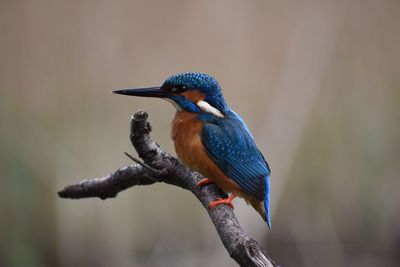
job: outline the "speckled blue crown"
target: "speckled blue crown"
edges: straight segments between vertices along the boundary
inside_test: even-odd
[[[177,85],[184,85],[192,89],[199,89],[203,91],[207,91],[207,93],[215,93],[215,92],[220,90],[220,87],[216,79],[211,76],[207,74],[195,72],[187,72],[185,73],[181,73],[168,77],[166,81],[165,82],[166,84]]]
[[[221,90],[220,86],[215,78],[207,74],[195,72],[187,72],[185,73],[181,73],[171,76],[166,79],[165,84],[172,85],[183,85],[192,90],[198,90],[202,91],[205,95],[205,101],[206,101],[220,110],[223,111],[227,109]]]

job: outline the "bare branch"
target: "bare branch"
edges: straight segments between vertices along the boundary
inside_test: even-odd
[[[231,208],[226,205],[219,205],[211,209],[208,207],[209,203],[217,198],[227,198],[226,194],[221,191],[217,186],[213,184],[197,188],[196,184],[204,177],[182,165],[176,158],[161,150],[158,144],[153,141],[150,137],[151,127],[147,120],[148,116],[146,112],[142,111],[137,111],[131,119],[131,126],[130,139],[139,156],[144,162],[144,164],[138,163],[120,169],[110,175],[89,180],[84,180],[77,184],[68,186],[58,193],[60,197],[75,199],[93,197],[98,197],[102,199],[115,197],[119,192],[136,185],[148,185],[158,182],[162,182],[181,187],[192,192],[198,199],[206,209],[225,247],[232,258],[241,266],[273,267],[277,266],[270,258],[257,241],[248,237],[241,228]]]

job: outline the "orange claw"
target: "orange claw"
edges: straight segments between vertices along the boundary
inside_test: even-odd
[[[232,203],[233,199],[238,196],[234,193],[232,193],[229,197],[225,199],[219,198],[218,198],[215,200],[210,202],[209,204],[209,208],[212,208],[221,204],[225,204],[230,206],[233,210],[234,208],[234,207]]]
[[[200,187],[210,184],[211,184],[215,183],[208,178],[203,178],[203,179],[199,181],[196,185],[199,187]]]

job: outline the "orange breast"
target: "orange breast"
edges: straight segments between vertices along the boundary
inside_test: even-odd
[[[244,195],[237,184],[227,177],[225,175],[212,160],[207,154],[201,140],[201,133],[203,122],[198,121],[196,118],[196,114],[184,111],[178,111],[176,114],[172,124],[172,138],[174,142],[176,152],[181,161],[188,167],[197,171],[214,182],[225,192],[234,192],[240,195]]]

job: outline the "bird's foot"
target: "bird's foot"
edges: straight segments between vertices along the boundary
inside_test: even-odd
[[[234,193],[227,198],[226,199],[218,198],[215,200],[210,202],[209,204],[209,208],[212,208],[217,206],[221,204],[225,204],[229,206],[233,209],[234,209],[234,207],[232,203],[233,199],[238,196]]]
[[[196,185],[196,186],[201,187],[209,184],[213,184],[214,182],[208,178],[204,178],[200,180]]]

